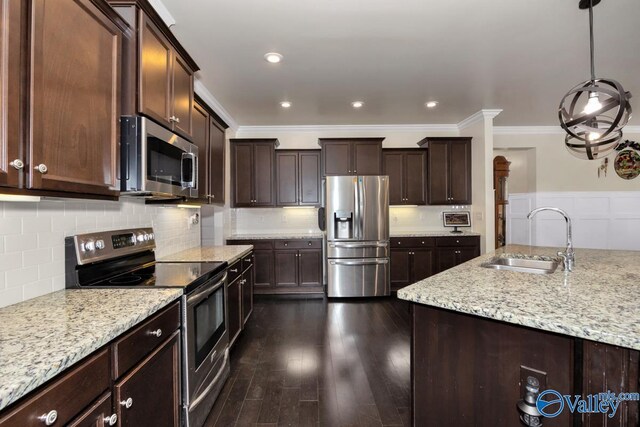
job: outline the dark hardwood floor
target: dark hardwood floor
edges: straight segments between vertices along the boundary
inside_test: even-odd
[[[206,422],[206,426],[373,426],[408,426],[410,422],[410,323],[408,304],[392,298],[358,300],[294,299],[257,299],[254,312],[231,354],[232,373]]]

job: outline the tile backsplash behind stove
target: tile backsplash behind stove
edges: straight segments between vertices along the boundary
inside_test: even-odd
[[[198,211],[171,206],[147,205],[142,200],[124,199],[118,202],[67,200],[47,200],[36,203],[22,202],[0,202],[0,307],[12,304],[64,288],[64,238],[75,234],[105,230],[141,227],[154,227],[158,257],[200,245],[201,233],[200,224],[188,226],[189,217]]]

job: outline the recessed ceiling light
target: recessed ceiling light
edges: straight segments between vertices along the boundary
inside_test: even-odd
[[[365,102],[359,101],[355,101],[351,103],[352,107],[357,109],[363,107],[364,103]]]
[[[290,103],[292,102],[285,101],[283,102],[280,103],[280,104],[282,108],[290,108],[292,104]]]
[[[425,104],[427,108],[435,108],[438,104],[438,102],[436,101],[430,101]]]
[[[281,54],[274,52],[270,52],[264,55],[264,59],[268,62],[273,64],[278,63],[282,61],[283,57]]]

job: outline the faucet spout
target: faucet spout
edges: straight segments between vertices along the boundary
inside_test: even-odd
[[[565,252],[558,252],[558,256],[562,257],[565,271],[572,271],[575,261],[572,239],[572,224],[568,213],[561,209],[553,207],[541,207],[533,210],[527,215],[527,219],[531,220],[535,215],[542,211],[550,211],[558,213],[564,217],[566,224],[566,248]]]

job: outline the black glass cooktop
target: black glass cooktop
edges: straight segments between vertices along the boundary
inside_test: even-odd
[[[182,287],[187,292],[224,271],[227,266],[227,262],[214,262],[212,263],[153,263],[132,271],[107,278],[91,284],[92,287]]]

